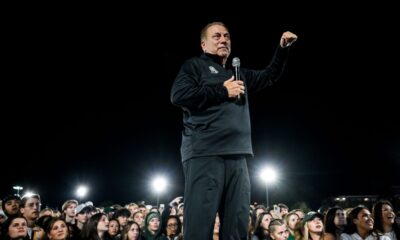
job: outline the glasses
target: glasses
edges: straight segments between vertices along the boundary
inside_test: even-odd
[[[178,224],[168,224],[167,227],[170,228],[177,228],[178,226]]]
[[[41,204],[37,202],[35,203],[30,203],[26,204],[26,208],[27,207],[31,209],[35,208],[35,206],[38,210],[41,206]]]

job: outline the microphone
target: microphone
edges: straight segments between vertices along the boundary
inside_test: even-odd
[[[240,59],[238,57],[234,57],[232,60],[232,65],[235,69],[235,79],[238,80],[240,79],[240,71],[239,73],[240,67]]]
[[[234,57],[232,60],[232,65],[235,69],[235,79],[238,80],[240,79],[240,71],[239,73],[240,67],[240,59],[238,57]],[[239,96],[238,94],[237,99],[240,99],[240,95]]]

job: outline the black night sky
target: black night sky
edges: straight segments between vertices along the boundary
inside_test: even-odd
[[[75,187],[82,182],[90,187],[89,196],[84,200],[92,200],[97,206],[106,200],[121,204],[142,200],[155,204],[155,195],[150,191],[149,182],[156,173],[163,173],[171,182],[169,189],[161,198],[164,203],[183,193],[184,184],[179,152],[182,121],[181,111],[170,103],[169,96],[171,85],[181,65],[186,59],[200,54],[199,32],[204,25],[215,20],[226,22],[232,36],[232,56],[240,57],[243,68],[262,68],[269,62],[283,31],[290,30],[300,37],[293,47],[285,75],[275,86],[250,97],[254,152],[256,157],[248,161],[252,185],[252,201],[265,202],[265,189],[258,177],[258,171],[264,164],[271,164],[280,170],[280,181],[270,188],[270,201],[291,204],[303,200],[316,209],[324,198],[340,195],[373,194],[384,195],[392,194],[393,186],[399,186],[400,144],[399,92],[398,87],[399,46],[394,35],[396,27],[390,14],[380,13],[384,17],[376,18],[368,12],[343,11],[329,14],[325,11],[291,14],[258,10],[253,13],[240,9],[245,13],[225,12],[182,13],[173,17],[165,14],[141,18],[133,16],[101,16],[50,20],[40,17],[11,26],[7,40],[2,89],[3,101],[2,156],[0,197],[12,193],[12,186],[17,185],[39,192],[44,204],[59,208],[64,200],[74,198]]]

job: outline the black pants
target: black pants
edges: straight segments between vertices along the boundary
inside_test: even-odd
[[[183,166],[185,178],[184,209],[184,239],[193,240],[212,240],[214,223],[218,211],[220,220],[220,240],[247,239],[247,233],[249,217],[250,199],[250,183],[246,160],[245,156],[211,156],[193,158],[183,162]]]

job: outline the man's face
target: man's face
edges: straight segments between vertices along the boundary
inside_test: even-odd
[[[66,215],[72,218],[76,215],[75,210],[77,205],[75,203],[71,203],[64,211]]]
[[[26,219],[35,221],[39,216],[40,208],[40,203],[39,199],[35,198],[30,198],[26,201],[25,205],[20,210],[22,214]]]
[[[212,25],[207,29],[206,34],[206,38],[202,39],[201,46],[204,52],[207,53],[217,55],[226,60],[229,56],[231,51],[231,42],[230,35],[228,31],[224,26],[218,25]]]
[[[19,211],[20,201],[16,199],[10,199],[12,200],[8,200],[5,204],[5,208],[4,211],[8,213],[10,215],[14,215],[18,213]]]

